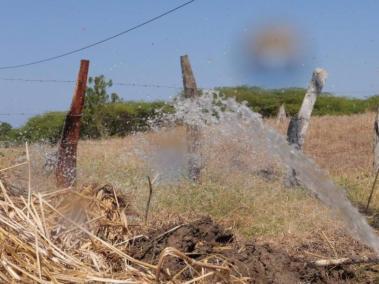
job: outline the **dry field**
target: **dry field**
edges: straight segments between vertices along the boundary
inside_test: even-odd
[[[373,131],[374,113],[368,113],[359,115],[345,116],[333,116],[313,117],[305,143],[305,152],[311,157],[323,168],[328,170],[333,179],[347,189],[350,199],[359,206],[366,205],[368,195],[372,185],[374,177],[373,168]],[[278,125],[273,121],[267,122],[284,134],[286,132],[288,121]],[[379,211],[379,193],[378,191],[373,200],[372,205],[373,211]]]
[[[318,228],[329,227],[328,210],[319,205],[317,201],[301,189],[291,191],[284,189],[280,179],[269,180],[236,171],[225,172],[223,168],[221,177],[218,173],[217,178],[206,173],[202,184],[197,186],[187,182],[171,185],[163,185],[156,188],[152,209],[161,214],[155,214],[164,218],[162,213],[167,210],[167,214],[180,213],[183,217],[187,214],[209,214],[224,223],[240,229],[244,236],[279,236],[285,234],[307,234],[309,228],[314,228],[314,223],[319,223]],[[372,168],[373,112],[361,115],[313,117],[305,144],[305,152],[323,168],[327,170],[335,181],[345,187],[352,201],[359,206],[365,205],[374,177]],[[141,141],[138,136],[121,139],[115,139],[99,141],[83,141],[80,146],[80,157],[81,179],[86,182],[111,183],[130,192],[143,209],[145,205],[147,190],[146,172],[133,150]],[[279,124],[269,119],[266,123],[278,129],[282,133],[286,132],[288,121]],[[371,209],[379,212],[379,189],[372,201]],[[156,140],[156,136],[152,134],[142,134],[146,140]],[[219,155],[227,156],[226,151]],[[336,216],[331,216],[333,222]],[[324,225],[321,220],[327,221]],[[215,162],[214,169],[218,166]]]
[[[271,247],[283,251],[291,257],[309,260],[333,257],[349,257],[368,253],[368,249],[353,240],[344,230],[343,224],[335,214],[301,188],[288,189],[283,186],[281,176],[269,176],[240,172],[236,170],[228,172],[216,171],[217,165],[213,165],[214,171],[205,172],[200,186],[187,181],[172,183],[153,183],[153,192],[148,221],[144,228],[161,228],[180,223],[186,223],[208,215],[216,222],[234,233],[237,242],[244,242],[253,240],[258,244],[269,243]],[[323,168],[328,170],[333,180],[345,187],[350,198],[359,208],[365,204],[374,176],[372,169],[372,139],[374,114],[368,113],[359,115],[313,117],[305,145],[305,152]],[[79,149],[79,186],[86,184],[111,184],[120,192],[127,194],[134,212],[132,222],[142,223],[148,197],[147,169],[135,149],[141,149],[141,141],[155,141],[160,138],[151,133],[142,133],[130,137],[96,141],[81,141]],[[33,162],[32,187],[33,191],[47,191],[53,188],[53,177],[45,173],[42,168],[41,147],[31,146],[31,157]],[[0,168],[4,168],[21,161],[25,151],[21,148],[1,149]],[[362,273],[361,283],[379,281],[376,276],[379,272],[371,265],[371,272],[367,274],[367,266],[357,266],[348,271],[343,271],[338,277],[344,278],[343,273],[353,272],[358,276]],[[20,187],[24,186],[27,181],[27,171],[20,168],[3,173],[3,178]],[[371,204],[372,209],[368,217],[373,226],[379,226],[379,188]],[[265,122],[284,134],[289,121],[278,124],[273,119]]]

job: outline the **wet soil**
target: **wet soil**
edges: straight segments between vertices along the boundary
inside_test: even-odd
[[[304,261],[304,258],[297,258],[268,244],[260,244],[253,242],[240,244],[236,241],[233,234],[214,222],[209,218],[203,218],[192,223],[160,229],[149,233],[147,238],[142,238],[136,241],[130,248],[130,253],[133,257],[150,263],[157,264],[161,253],[166,247],[174,247],[195,260],[208,259],[209,263],[219,264],[221,260],[226,260],[234,275],[240,277],[246,277],[247,283],[375,283],[375,277],[367,277],[354,267],[348,266],[339,266],[324,268],[316,267]],[[187,264],[180,258],[171,257],[164,260],[164,269],[174,275],[183,269]],[[188,270],[181,275],[182,280],[193,278],[195,272]],[[369,275],[376,274],[374,269]],[[168,275],[164,275],[168,281]]]

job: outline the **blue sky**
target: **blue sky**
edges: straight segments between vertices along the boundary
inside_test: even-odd
[[[75,80],[80,59],[85,58],[91,60],[90,75],[94,76],[102,74],[116,82],[146,83],[181,86],[179,56],[188,53],[199,85],[206,87],[246,84],[272,88],[293,86],[306,87],[314,67],[323,67],[328,70],[329,76],[325,89],[339,95],[362,97],[379,93],[379,16],[379,1],[361,1],[345,0],[315,1],[293,0],[289,1],[259,0],[199,0],[179,11],[131,33],[91,49],[55,61],[13,70],[0,70],[0,77],[42,79]],[[32,1],[2,0],[0,16],[0,66],[22,63],[55,55],[93,42],[123,30],[185,2],[181,0],[141,0],[137,1],[115,0],[110,1],[90,0],[39,0]],[[268,24],[287,25],[293,27],[303,40],[305,54],[296,73],[289,76],[269,75],[240,68],[246,59],[240,54],[247,35],[263,28]],[[22,115],[3,116],[4,113],[37,113],[49,110],[66,110],[70,103],[74,86],[70,84],[12,82],[0,80],[1,92],[0,121],[7,121],[18,127],[29,117]],[[116,86],[112,89],[126,99],[141,100],[166,99],[177,92],[171,89],[141,88]]]

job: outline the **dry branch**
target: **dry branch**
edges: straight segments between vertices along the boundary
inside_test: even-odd
[[[316,266],[323,267],[330,266],[345,265],[349,265],[370,264],[379,264],[379,257],[363,257],[359,258],[349,258],[329,259],[322,259],[312,262],[311,264]]]
[[[377,182],[379,174],[379,169],[376,170],[376,174],[374,180],[374,181],[371,188],[370,194],[368,198],[367,204],[365,210],[367,214],[369,209],[369,208],[373,195]]]
[[[165,258],[169,256],[178,258],[183,260],[188,265],[193,269],[198,268],[203,268],[212,270],[215,272],[223,272],[222,273],[216,273],[227,282],[224,283],[230,283],[230,272],[230,268],[226,266],[216,265],[211,264],[197,261],[189,257],[178,250],[174,248],[170,247],[168,247],[163,250],[160,256],[157,267],[156,274],[156,278],[158,282],[160,277]],[[199,279],[204,279],[204,278],[209,276],[213,274],[204,274],[202,275],[204,276]],[[223,273],[226,275],[224,276],[221,274]]]
[[[149,210],[150,206],[151,199],[153,191],[152,184],[151,180],[149,176],[147,176],[149,188],[149,194],[146,206],[145,213],[145,224],[147,223]]]

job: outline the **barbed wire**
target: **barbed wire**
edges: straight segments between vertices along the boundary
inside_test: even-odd
[[[65,80],[47,79],[34,79],[16,78],[12,78],[0,77],[0,80],[5,81],[10,81],[27,82],[45,83],[75,83],[75,81],[71,80]]]
[[[112,85],[115,86],[139,87],[146,88],[157,88],[176,89],[180,90],[184,88],[179,86],[163,84],[152,83],[148,83],[126,82],[113,82],[112,80]],[[73,80],[51,79],[38,79],[18,78],[14,78],[0,77],[1,82],[2,81],[18,82],[37,83],[64,83],[73,84],[77,82]]]
[[[128,87],[145,88],[170,89],[179,91],[183,90],[183,87],[174,85],[151,83],[124,82],[112,82],[112,86],[121,86]],[[46,83],[69,84],[74,84],[77,82],[73,80],[57,79],[48,79],[20,78],[0,77],[0,81],[20,82],[33,83]],[[34,112],[10,112],[0,113],[0,116],[27,116],[40,115],[44,113],[46,115],[54,115],[54,112],[67,112],[62,110],[63,111],[56,111]],[[370,94],[374,95],[378,92],[371,90],[367,90],[357,91],[358,90],[350,91],[332,91],[328,90],[324,93],[345,94]],[[211,88],[199,87],[200,90],[209,90],[213,88]]]
[[[183,90],[183,87],[175,85],[162,84],[156,83],[149,83],[127,82],[113,82],[112,80],[112,85],[115,86],[136,87],[145,88],[155,88]],[[40,79],[16,78],[0,77],[0,81],[20,82],[39,83],[64,83],[73,84],[77,82],[73,80],[57,79]],[[379,93],[379,90],[325,90],[324,93],[341,94],[370,94],[375,95]],[[199,87],[199,89],[213,89],[208,87]]]
[[[43,115],[41,114],[48,115],[55,115],[55,114],[47,112],[31,112],[33,113],[25,112],[18,112],[20,113],[14,112],[16,113],[0,113],[0,116],[21,116],[38,115]],[[52,112],[65,112],[63,111],[49,111]]]
[[[32,115],[49,116],[54,116],[58,113],[66,113],[69,111],[67,110],[56,110],[54,111],[50,111],[32,112],[24,112],[6,113],[0,113],[0,116],[28,116]],[[146,118],[135,117],[131,117],[127,119],[130,120],[141,120],[141,121],[145,119]]]
[[[184,87],[169,85],[154,84],[138,83],[130,83],[114,82],[113,85],[118,86],[138,87],[149,88],[160,88],[173,89],[182,90],[183,88]]]

